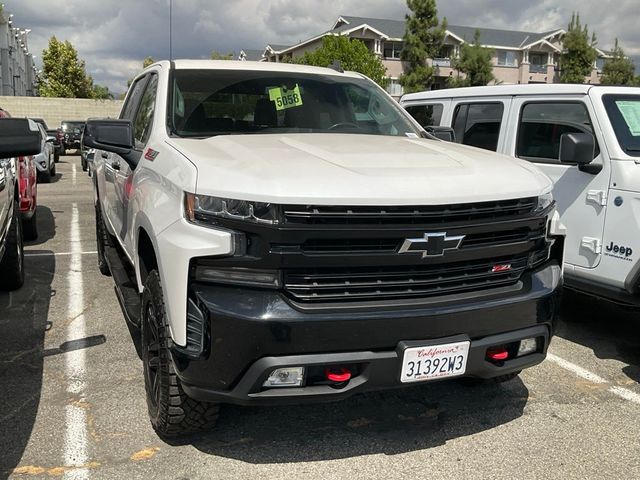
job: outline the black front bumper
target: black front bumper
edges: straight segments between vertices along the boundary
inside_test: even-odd
[[[335,310],[306,309],[288,300],[279,292],[198,284],[192,285],[193,294],[205,316],[205,352],[201,358],[191,359],[177,352],[173,354],[177,373],[187,394],[194,398],[205,401],[253,405],[300,403],[307,401],[332,401],[360,392],[405,386],[399,381],[404,342],[431,344],[443,344],[461,340],[471,340],[465,377],[489,378],[506,374],[538,364],[545,358],[558,308],[562,277],[558,263],[551,262],[524,277],[516,285],[463,295],[432,298],[420,305],[382,305]],[[346,384],[339,387],[318,384],[295,388],[264,389],[262,385],[274,368],[289,366],[304,366],[311,370],[330,366],[350,365],[357,374]],[[485,359],[487,347],[507,344],[531,337],[539,338],[536,353],[494,364]]]

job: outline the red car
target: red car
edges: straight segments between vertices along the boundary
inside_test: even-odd
[[[36,217],[37,199],[37,170],[34,156],[14,158],[15,164],[13,168],[13,173],[18,175],[19,197],[19,205],[21,214],[23,235],[25,240],[35,240],[37,237],[37,221]],[[0,107],[0,118],[9,118],[12,116],[5,110]]]
[[[17,162],[19,193],[19,203],[22,221],[23,237],[27,240],[35,240],[37,237],[37,217],[36,213],[37,203],[37,172],[34,156],[17,157]]]

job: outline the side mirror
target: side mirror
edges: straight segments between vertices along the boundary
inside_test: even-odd
[[[455,132],[452,127],[436,126],[429,126],[425,128],[426,132],[435,137],[441,140],[449,142],[455,142]]]
[[[586,133],[568,133],[562,135],[560,141],[559,159],[561,163],[576,164],[580,166],[589,164],[593,161],[595,150],[595,140],[592,134]]]
[[[46,139],[46,142],[51,143],[53,143],[56,139],[54,137],[50,136],[49,135]]]
[[[116,154],[120,156],[134,169],[140,159],[140,153],[134,150],[133,128],[131,120],[88,120],[85,125],[83,136],[83,145],[89,148],[102,150]]]
[[[11,118],[0,118],[0,158],[6,158],[35,155],[41,152],[41,143],[42,139],[41,134],[35,122],[27,119]]]

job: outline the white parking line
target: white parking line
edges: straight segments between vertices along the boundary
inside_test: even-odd
[[[77,176],[76,171],[76,165],[74,162],[72,165],[72,184],[75,186],[77,182],[76,181]]]
[[[570,371],[576,375],[593,383],[600,384],[609,384],[609,382],[596,374],[557,356],[548,352],[547,359],[566,370]],[[640,405],[640,395],[628,389],[618,386],[613,385],[608,388],[609,392],[619,397]]]
[[[88,463],[87,440],[87,420],[85,406],[85,349],[80,349],[65,353],[65,367],[68,384],[67,392],[73,396],[74,401],[65,407],[64,466],[82,466]],[[72,320],[67,329],[67,340],[75,340],[85,338],[85,319],[83,313],[84,307],[81,244],[79,224],[79,214],[77,204],[73,203],[72,208],[72,213],[70,235],[71,257],[68,278],[68,300],[67,317]],[[66,471],[64,475],[64,479],[84,480],[89,478],[89,468],[77,468]]]

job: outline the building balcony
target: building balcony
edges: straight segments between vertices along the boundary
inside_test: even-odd
[[[433,66],[438,67],[451,67],[451,59],[449,58],[434,58],[432,62]]]
[[[534,64],[530,64],[529,69],[530,73],[542,73],[546,74],[548,69],[547,65]]]

